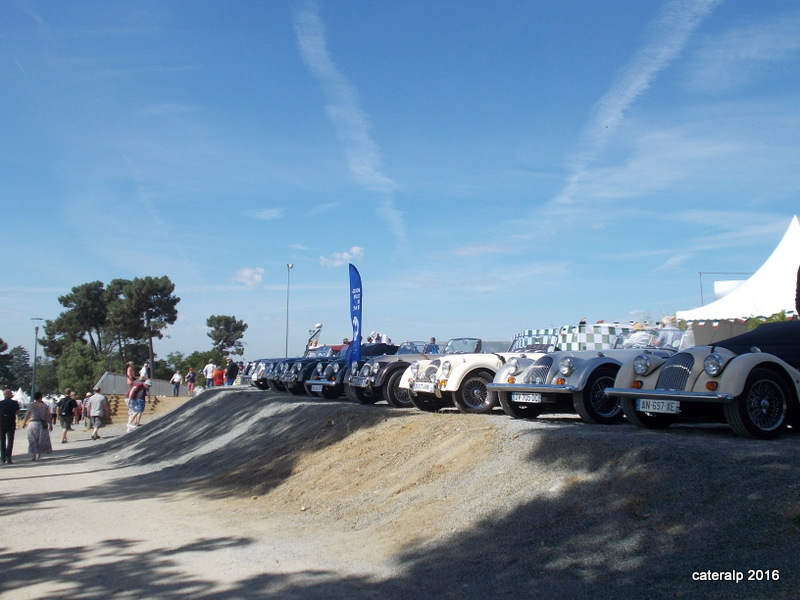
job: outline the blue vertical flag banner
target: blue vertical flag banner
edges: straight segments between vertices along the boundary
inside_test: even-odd
[[[357,269],[353,264],[349,264],[350,282],[350,315],[353,328],[353,334],[351,339],[350,352],[350,362],[360,360],[361,346],[362,299],[362,286],[360,274]]]

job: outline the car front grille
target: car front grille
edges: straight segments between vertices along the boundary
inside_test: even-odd
[[[684,390],[694,364],[694,359],[692,355],[688,353],[683,352],[675,355],[666,362],[661,369],[655,389],[678,390]]]
[[[547,375],[553,363],[553,358],[550,356],[545,356],[536,360],[529,368],[524,379],[526,383],[546,383],[547,379]]]

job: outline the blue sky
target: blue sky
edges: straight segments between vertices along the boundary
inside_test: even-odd
[[[289,275],[289,354],[299,353],[314,322],[324,323],[322,341],[333,343],[350,334],[347,264],[356,264],[363,278],[364,331],[384,331],[395,340],[475,336],[502,340],[523,329],[602,320],[656,319],[701,304],[700,272],[753,272],[767,259],[798,210],[800,131],[800,2],[587,0],[487,1],[408,0],[123,2],[7,0],[0,4],[0,193],[5,251],[0,286],[0,338],[33,351],[33,317],[54,318],[63,310],[57,299],[76,285],[97,280],[168,275],[175,284],[180,319],[156,345],[157,355],[210,349],[205,320],[211,315],[232,315],[248,323],[245,358],[283,355],[286,331],[287,263],[295,264]],[[702,278],[706,303],[712,294],[713,276]]]

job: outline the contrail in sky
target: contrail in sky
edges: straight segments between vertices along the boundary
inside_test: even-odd
[[[593,162],[609,138],[623,122],[625,112],[650,85],[654,78],[678,56],[692,33],[722,0],[673,0],[667,3],[663,11],[651,27],[651,41],[637,52],[620,73],[615,83],[598,102],[593,115],[584,131],[584,149],[579,157],[563,191],[555,200],[561,204],[572,201],[590,163]]]
[[[370,138],[368,118],[361,109],[357,92],[348,80],[337,68],[333,62],[327,48],[324,26],[315,5],[309,3],[306,8],[295,11],[294,25],[299,47],[303,58],[312,75],[319,81],[327,101],[326,112],[333,123],[343,144],[349,167],[356,181],[365,189],[379,193],[384,199],[378,210],[379,216],[386,222],[399,242],[404,242],[406,235],[402,213],[394,208],[392,194],[396,188],[396,183],[382,172],[380,151],[376,143]]]

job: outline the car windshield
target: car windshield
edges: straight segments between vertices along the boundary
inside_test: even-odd
[[[409,354],[418,354],[422,353],[426,343],[419,341],[404,341],[399,347],[396,354],[400,355]]]
[[[614,348],[653,348],[672,349],[677,350],[682,348],[681,343],[684,335],[684,331],[674,327],[666,327],[666,328],[651,330],[641,330],[633,331],[627,334],[620,334],[615,344]]]
[[[514,339],[511,346],[508,351],[511,352],[546,352],[558,346],[558,334],[538,334],[532,335],[520,336]]]
[[[441,354],[450,354],[469,353],[480,352],[481,342],[480,338],[456,338],[448,341]]]

